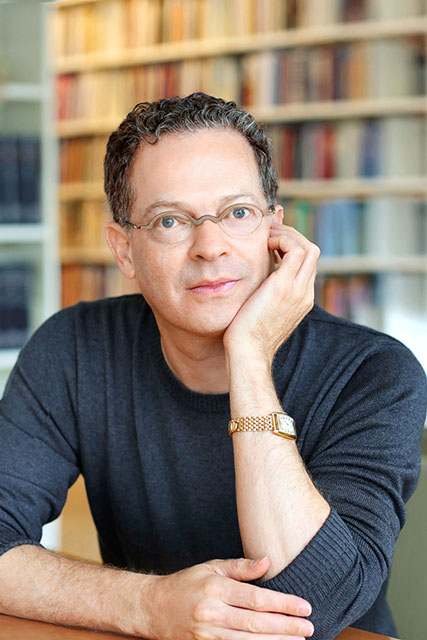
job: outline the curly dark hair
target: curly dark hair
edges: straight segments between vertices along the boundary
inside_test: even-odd
[[[259,169],[261,187],[264,193],[269,207],[276,204],[278,186],[276,173],[273,166],[271,152],[271,145],[264,127],[255,121],[253,116],[237,106],[233,101],[226,102],[220,98],[197,92],[185,97],[174,97],[152,102],[138,103],[127,115],[118,128],[110,136],[107,144],[104,165],[104,188],[114,220],[122,225],[129,220],[135,196],[130,183],[129,177],[136,152],[141,143],[155,144],[160,139],[161,135],[186,131],[193,132],[205,128],[231,128],[239,132],[246,138],[253,149]]]

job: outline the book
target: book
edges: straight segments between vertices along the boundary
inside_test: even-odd
[[[32,136],[20,136],[18,139],[18,168],[19,194],[20,222],[27,223],[37,223],[41,221],[40,198],[40,144],[39,139]]]
[[[349,119],[336,122],[336,141],[335,148],[336,152],[335,173],[336,178],[355,178],[360,175],[362,164],[362,136],[364,125],[362,120]]]
[[[30,313],[32,282],[33,275],[31,267],[27,264],[3,264],[0,264],[0,349],[17,349],[21,348],[29,336],[30,322]]]
[[[0,223],[36,223],[40,221],[41,214],[40,209],[40,142],[38,138],[33,136],[9,136],[0,136]]]
[[[419,84],[417,50],[413,43],[400,39],[395,38],[386,40],[376,40],[366,45],[366,64],[364,72],[364,83],[366,87],[366,95],[375,98],[395,97],[422,94],[424,89]],[[401,5],[406,4],[402,1]]]
[[[397,116],[384,118],[380,122],[380,140],[378,146],[380,174],[388,177],[425,175],[425,119],[421,117]]]
[[[366,18],[374,20],[393,19],[412,16],[421,15],[425,9],[425,4],[424,0],[368,0],[366,8]]]
[[[399,198],[376,197],[368,200],[365,206],[363,216],[363,252],[368,255],[381,256],[393,256],[420,255],[423,250],[423,231],[425,223],[425,217],[423,209],[417,201]]]
[[[124,277],[116,266],[112,265],[89,265],[71,264],[69,265],[63,265],[61,274],[62,290],[62,307],[69,306],[83,300],[89,301],[99,299],[106,297],[114,297],[127,294],[140,293],[136,279],[129,280]]]
[[[18,140],[17,136],[0,136],[0,223],[16,223],[20,221],[19,182],[18,145]]]

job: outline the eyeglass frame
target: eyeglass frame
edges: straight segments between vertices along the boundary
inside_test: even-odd
[[[198,218],[195,218],[185,211],[173,210],[162,212],[157,215],[146,225],[137,225],[129,221],[124,221],[121,225],[137,230],[151,230],[157,221],[168,214],[172,215],[183,214],[188,217],[193,228],[200,225],[207,220],[214,222],[216,224],[220,224],[223,220],[229,210],[233,207],[240,207],[244,206],[254,208],[261,212],[263,216],[274,215],[276,212],[276,205],[271,205],[265,210],[262,209],[257,205],[250,203],[235,203],[227,206],[218,217],[208,214],[206,214]],[[234,234],[229,231],[224,227],[224,232],[233,237],[245,237],[255,232],[261,224],[263,218],[260,218],[259,224],[251,232],[242,235]],[[182,239],[176,242],[164,243],[174,245],[183,242],[189,234]],[[153,231],[155,237],[155,232]]]

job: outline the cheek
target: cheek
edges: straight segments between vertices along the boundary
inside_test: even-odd
[[[256,255],[256,264],[259,265],[259,272],[265,277],[274,270],[274,256],[273,252],[269,250],[268,246],[268,242],[269,232],[264,230],[262,237],[258,241],[253,247],[251,255],[255,257]]]
[[[164,258],[162,259],[157,252],[154,256],[145,251],[144,255],[140,255],[134,262],[136,273],[136,278],[142,294],[148,303],[161,300],[167,297],[170,298],[171,294],[174,289],[174,275],[176,272],[176,265],[172,260],[172,263]]]

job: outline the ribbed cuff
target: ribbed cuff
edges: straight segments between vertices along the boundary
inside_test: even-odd
[[[255,584],[267,588],[285,593],[290,593],[308,599],[314,608],[330,595],[334,588],[352,568],[357,561],[357,549],[348,528],[335,510],[331,509],[329,516],[318,532],[297,557],[281,572],[276,576],[266,581],[257,580]]]

